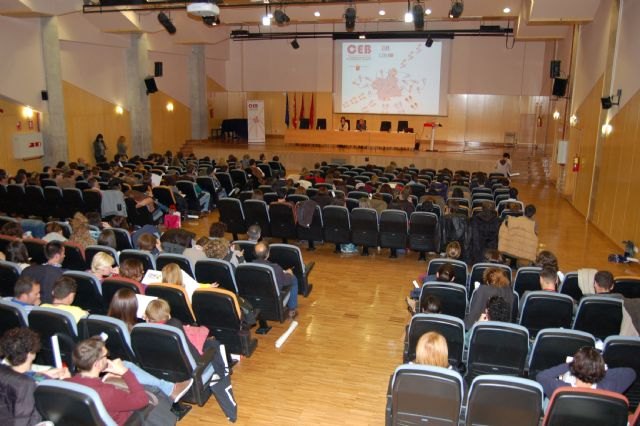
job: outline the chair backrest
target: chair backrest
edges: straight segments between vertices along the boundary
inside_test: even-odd
[[[381,247],[406,248],[408,224],[408,217],[406,211],[391,209],[386,209],[380,215],[380,241]]]
[[[77,292],[73,304],[94,314],[102,314],[106,312],[108,306],[105,306],[101,291],[101,284],[95,276],[87,272],[73,271],[65,271],[63,275],[73,278],[77,285]]]
[[[167,301],[171,309],[171,316],[176,318],[185,324],[191,325],[195,323],[195,320],[189,297],[184,287],[178,285],[166,283],[159,284],[153,284],[146,287],[145,291],[145,295],[158,297]]]
[[[97,392],[90,387],[71,382],[59,380],[44,380],[37,385],[34,395],[36,408],[43,418],[59,425],[93,426],[97,425],[106,426],[116,426],[116,422],[110,417]]]
[[[154,198],[159,202],[167,207],[172,205],[176,205],[175,198],[172,191],[170,187],[166,186],[157,186],[152,188],[152,193]]]
[[[76,320],[71,313],[55,308],[43,308],[35,307],[29,313],[28,318],[29,328],[37,332],[40,336],[42,348],[37,359],[37,363],[43,363],[47,365],[54,365],[53,351],[50,337],[57,334],[59,343],[62,360],[67,363],[71,371],[73,364],[71,354],[78,337]]]
[[[410,214],[409,227],[409,245],[412,250],[425,251],[430,251],[439,252],[440,248],[440,229],[438,217],[435,213],[427,212],[414,212]]]
[[[389,388],[391,393],[387,408],[387,424],[399,425],[410,424],[458,425],[463,394],[463,384],[461,375],[454,371],[438,367],[410,364],[398,366],[391,378]]]
[[[206,326],[210,331],[219,341],[228,338],[237,338],[237,334],[242,328],[242,316],[237,298],[235,294],[226,290],[217,288],[210,288],[196,290],[193,295],[192,305],[198,325]]]
[[[269,213],[271,221],[271,232],[273,237],[286,239],[291,238],[296,238],[297,234],[294,206],[288,202],[286,203],[274,202],[269,205]]]
[[[242,240],[235,240],[232,244],[236,246],[238,250],[243,251],[243,256],[246,262],[251,262],[256,259],[255,254],[255,247],[257,243],[256,241]]]
[[[622,294],[626,298],[636,298],[640,297],[640,277],[624,276],[620,277],[616,277],[614,281],[614,288],[612,292]]]
[[[559,288],[559,292],[571,296],[575,302],[578,302],[583,296],[582,290],[580,288],[578,282],[578,272],[570,272],[565,275],[564,279]]]
[[[140,250],[132,249],[128,249],[120,251],[119,261],[122,262],[127,259],[131,258],[140,260],[142,263],[145,271],[151,269],[156,270],[155,260],[153,256],[149,252]]]
[[[16,263],[0,260],[0,297],[10,297],[14,296],[14,287],[16,282],[21,274],[21,269]]]
[[[537,267],[521,267],[516,271],[516,275],[513,284],[514,290],[522,297],[525,291],[536,291],[541,290],[539,279],[541,268]]]
[[[371,208],[354,208],[351,212],[351,220],[352,240],[355,245],[378,246],[378,234],[379,230],[378,219],[378,215],[376,210]]]
[[[187,257],[183,255],[178,254],[166,253],[160,253],[156,259],[156,266],[157,270],[162,270],[163,267],[171,263],[175,263],[186,273],[193,278],[196,278],[192,269],[191,263]]]
[[[308,294],[307,290],[309,286],[306,267],[302,257],[302,253],[299,247],[291,244],[284,244],[274,243],[269,246],[269,260],[281,266],[284,271],[291,268],[298,281],[299,293],[302,294]]]
[[[85,259],[84,248],[77,243],[69,242],[64,242],[65,252],[65,256],[62,265],[63,268],[71,270],[80,271],[85,271],[87,268],[87,264]]]
[[[512,280],[512,270],[509,266],[495,263],[482,262],[480,263],[476,263],[472,266],[471,271],[469,275],[467,289],[469,294],[471,294],[473,289],[475,289],[475,283],[477,282],[483,285],[483,275],[485,270],[489,268],[498,268],[503,270],[506,274],[510,281]]]
[[[88,245],[84,250],[86,261],[88,268],[90,268],[93,258],[97,253],[102,252],[109,254],[114,260],[116,265],[120,264],[119,263],[119,256],[117,251],[111,247],[99,245]]]
[[[9,300],[0,298],[0,336],[4,334],[7,330],[17,327],[28,327],[28,315],[25,309],[20,305]]]
[[[239,265],[236,270],[236,279],[239,291],[239,295],[250,301],[254,308],[260,309],[262,318],[269,320],[277,320],[281,322],[284,320],[284,304],[288,299],[288,295],[281,294],[276,281],[275,273],[272,267],[268,265],[252,263],[245,263]],[[286,300],[282,298],[286,296]]]
[[[454,273],[455,277],[453,282],[462,285],[466,287],[467,283],[467,266],[465,262],[459,260],[451,259],[440,259],[436,258],[431,260],[428,265],[427,270],[427,275],[435,275],[439,268],[444,264],[451,264],[453,267],[455,272]]]
[[[391,122],[389,121],[381,121],[380,126],[380,131],[384,131],[389,132],[391,129]]]
[[[586,346],[591,347],[595,346],[595,338],[591,334],[584,332],[575,330],[555,328],[548,328],[540,331],[537,335],[531,350],[528,365],[528,376],[534,380],[540,371],[550,368],[565,362],[567,356],[572,356],[581,348]]]
[[[134,249],[132,244],[130,235],[128,231],[124,229],[118,228],[109,228],[115,233],[116,241],[116,246],[118,251],[128,250],[129,249]]]
[[[622,317],[623,303],[622,299],[615,298],[611,296],[596,296],[585,296],[580,302],[575,317],[573,325],[573,329],[585,331],[591,333],[597,338],[603,340],[609,336],[619,334]]]
[[[325,237],[326,241],[338,244],[339,243],[349,243],[351,239],[351,224],[349,211],[346,207],[329,205],[322,208],[322,214],[325,226],[324,229]]]
[[[22,240],[27,249],[30,258],[33,263],[38,264],[42,264],[48,262],[45,254],[45,247],[47,243],[45,240],[38,239],[32,238],[26,238]]]
[[[79,338],[85,339],[105,333],[108,337],[105,343],[107,349],[111,357],[129,361],[136,362],[135,355],[131,347],[131,340],[129,331],[127,325],[120,319],[102,315],[91,315],[81,320],[78,324]]]
[[[602,425],[615,426],[626,426],[628,421],[628,400],[620,394],[604,390],[566,387],[561,387],[556,390],[551,397],[543,422],[543,426],[571,426],[575,425],[588,426],[598,426]]]
[[[465,317],[468,299],[466,289],[464,286],[453,283],[444,283],[433,281],[429,281],[422,286],[420,297],[420,304],[429,296],[433,296],[440,300],[441,304],[441,310],[443,314],[450,315],[462,319],[466,318]]]
[[[196,262],[195,267],[195,278],[198,283],[218,283],[220,288],[230,291],[238,295],[238,290],[235,277],[235,268],[230,262],[220,259],[207,258]]]
[[[629,389],[624,393],[629,400],[631,410],[640,405],[640,357],[637,355],[640,354],[640,337],[614,336],[610,336],[605,339],[604,344],[603,356],[606,363],[609,368],[626,367],[633,368],[636,373],[636,379]]]
[[[523,376],[529,345],[529,337],[527,329],[518,325],[501,322],[487,321],[485,322],[477,322],[471,329],[467,367],[467,377],[472,378],[481,374],[500,374],[518,376]]]
[[[448,347],[448,355],[450,364],[455,367],[459,366],[462,362],[464,345],[465,331],[464,322],[459,318],[453,316],[441,314],[422,314],[420,313],[413,316],[408,328],[407,333],[406,345],[403,358],[403,362],[407,363],[414,360],[416,355],[416,346],[419,339],[423,334],[431,331],[438,332],[446,339]]]
[[[506,426],[516,425],[527,426],[538,426],[542,412],[542,406],[544,394],[542,386],[535,381],[521,378],[496,375],[484,375],[475,378],[470,387],[465,422],[466,426],[479,425]]]
[[[138,294],[144,294],[144,288],[142,284],[135,280],[123,277],[110,277],[105,279],[104,279],[101,285],[102,291],[102,295],[104,302],[105,306],[109,306],[114,295],[119,289],[123,288],[127,288],[133,291]]]
[[[527,328],[531,336],[535,337],[540,330],[553,327],[560,328],[570,328],[573,314],[573,300],[570,296],[562,294],[545,291],[535,291],[526,293],[523,300],[519,323]]]

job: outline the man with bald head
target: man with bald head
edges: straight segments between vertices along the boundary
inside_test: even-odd
[[[268,261],[269,255],[269,244],[263,241],[256,244],[255,249],[255,258],[254,263],[264,264],[272,267],[274,271],[277,286],[281,290],[290,288],[290,294],[287,306],[289,309],[289,317],[292,319],[297,316],[297,309],[298,303],[297,299],[298,295],[298,282],[296,277],[291,269],[284,271],[280,265]]]

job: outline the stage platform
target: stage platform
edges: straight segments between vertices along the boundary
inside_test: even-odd
[[[475,171],[479,170],[488,172],[493,171],[496,161],[501,157],[503,152],[510,152],[513,159],[525,158],[529,148],[506,147],[499,144],[489,144],[473,148],[465,147],[461,144],[437,142],[435,146],[437,151],[431,152],[389,149],[372,147],[367,148],[326,146],[299,146],[285,144],[283,137],[268,137],[265,144],[248,144],[246,140],[217,139],[211,140],[191,140],[182,148],[185,153],[193,152],[199,158],[208,156],[218,162],[232,154],[240,159],[246,152],[256,159],[262,152],[270,160],[276,154],[289,170],[299,170],[304,167],[311,169],[316,162],[362,165],[370,163],[384,166],[394,160],[400,166],[414,165],[419,168],[432,168],[437,169],[446,167],[453,170],[460,169]]]

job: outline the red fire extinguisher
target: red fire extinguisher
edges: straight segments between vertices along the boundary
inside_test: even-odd
[[[579,172],[580,166],[580,159],[578,155],[576,155],[573,160],[572,171],[575,172]]]

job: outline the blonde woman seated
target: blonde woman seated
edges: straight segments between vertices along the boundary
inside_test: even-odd
[[[175,263],[168,263],[162,270],[162,282],[165,283],[174,284],[183,287],[188,294],[189,302],[191,302],[193,293],[199,288],[217,287],[218,283],[208,284],[200,284],[197,282],[185,272]]]
[[[84,249],[90,245],[94,245],[97,243],[96,239],[91,236],[89,225],[89,222],[86,216],[79,212],[76,212],[70,222],[70,225],[72,229],[72,232],[68,241],[76,243]]]
[[[91,264],[91,272],[101,283],[104,279],[119,274],[119,267],[115,266],[115,262],[114,258],[110,255],[104,252],[99,252],[94,255]]]
[[[445,368],[451,368],[448,357],[448,346],[445,338],[440,334],[436,332],[427,332],[420,337],[416,346],[416,356],[415,363],[417,364],[433,366]]]

